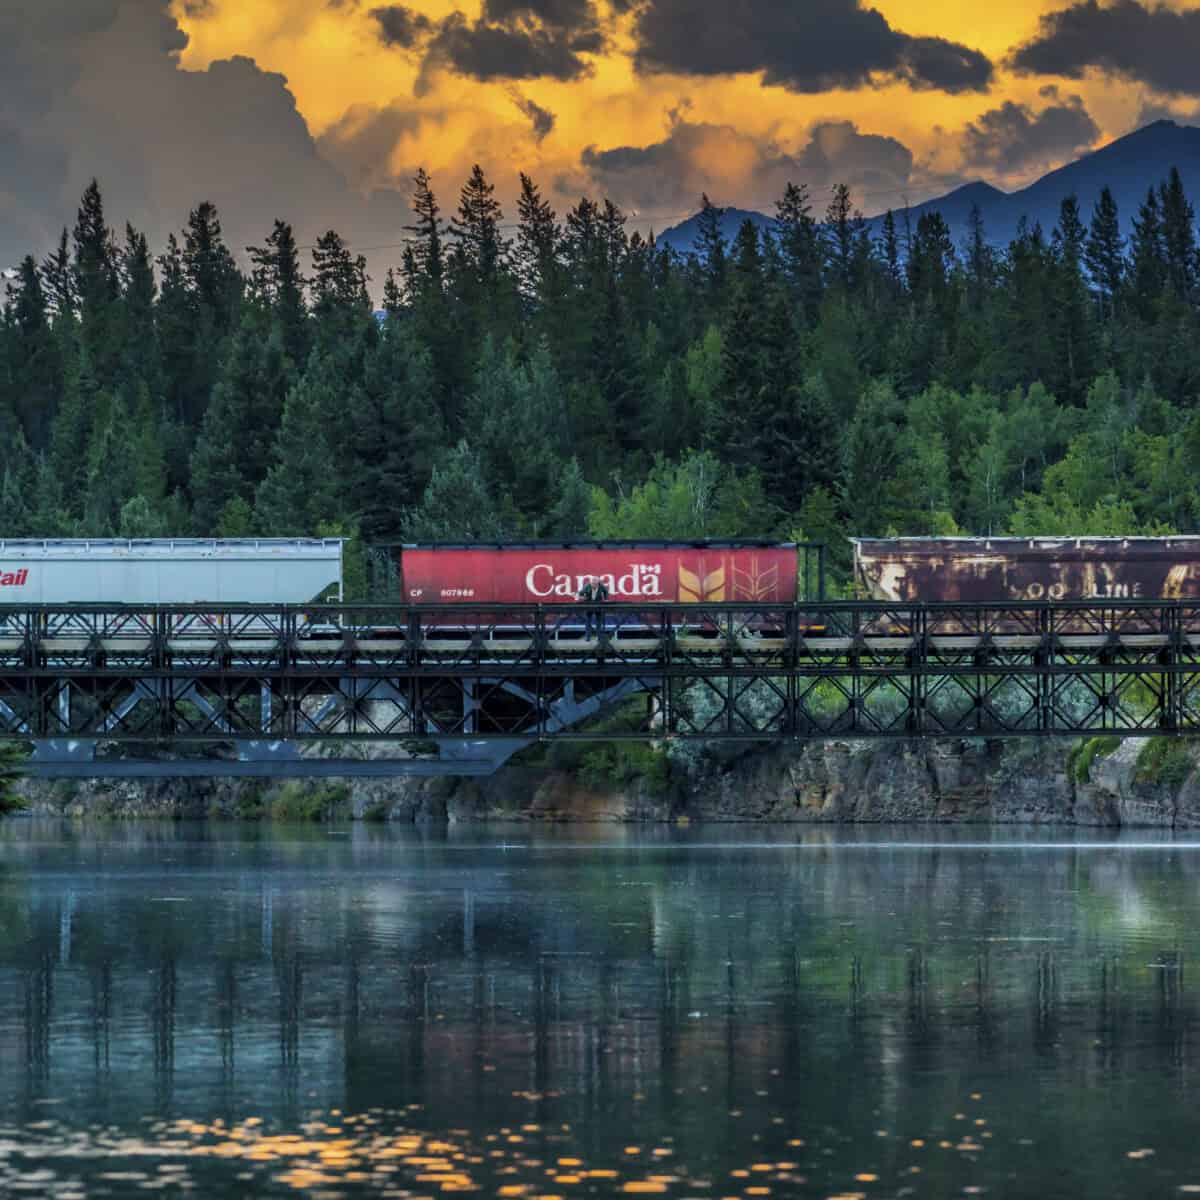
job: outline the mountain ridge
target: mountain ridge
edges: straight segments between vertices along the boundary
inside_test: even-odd
[[[1189,196],[1200,200],[1200,128],[1162,118],[1046,173],[1025,187],[1008,193],[981,179],[964,183],[943,195],[895,212],[914,226],[925,212],[941,211],[956,242],[964,236],[972,205],[979,206],[989,242],[1006,245],[1016,234],[1021,219],[1049,230],[1056,222],[1061,201],[1073,193],[1078,198],[1085,223],[1104,185],[1110,187],[1119,207],[1122,226],[1127,235],[1146,192],[1166,178],[1172,168],[1178,168]],[[698,214],[658,235],[657,241],[685,254],[693,249],[698,228]],[[743,220],[750,219],[761,229],[773,226],[772,217],[754,210],[725,209],[721,230],[730,241]],[[867,218],[868,228],[878,233],[884,214],[880,213]]]

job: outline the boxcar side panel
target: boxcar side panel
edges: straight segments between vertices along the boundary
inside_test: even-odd
[[[932,539],[860,540],[855,543],[856,577],[861,591],[872,598],[896,602],[939,601],[989,602],[994,601],[1173,599],[1200,598],[1200,539],[1186,538],[1077,539]]]
[[[720,603],[742,601],[768,603],[790,603],[796,598],[797,558],[794,548],[753,547],[655,548],[614,549],[600,548],[405,548],[402,553],[403,596],[409,603],[575,603],[584,578],[603,578],[608,585],[612,602]]]

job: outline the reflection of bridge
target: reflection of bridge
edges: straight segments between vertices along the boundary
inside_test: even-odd
[[[521,746],[543,739],[678,738],[724,740],[1176,733],[1200,726],[1200,605],[1189,602],[902,606],[882,604],[606,606],[604,630],[588,636],[584,610],[571,606],[346,607],[311,610],[263,607],[123,609],[85,607],[0,609],[0,738],[35,742],[35,769],[44,774],[298,774],[487,773]],[[395,753],[372,759],[300,758],[300,745],[349,743],[440,744],[439,762]],[[645,716],[616,728],[587,729],[586,719],[637,693],[646,696]],[[147,750],[209,749],[225,744],[227,757],[165,763],[146,759]],[[122,758],[91,760],[99,743],[125,744]]]

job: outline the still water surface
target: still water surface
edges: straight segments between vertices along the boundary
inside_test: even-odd
[[[0,1195],[435,1196],[463,1189],[490,1196],[1179,1196],[1200,1188],[1200,843],[1006,831],[658,830],[498,827],[468,832],[136,824],[84,826],[12,820],[0,827]]]

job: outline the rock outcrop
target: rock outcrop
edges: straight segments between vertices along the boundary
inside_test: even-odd
[[[1200,742],[1155,740],[1017,741],[832,742],[756,750],[726,762],[694,761],[671,772],[667,786],[659,778],[601,785],[582,782],[579,773],[545,767],[508,766],[489,778],[407,778],[265,784],[240,780],[24,781],[19,790],[34,813],[93,817],[236,818],[287,815],[423,822],[462,822],[493,819],[643,822],[676,820],[832,823],[961,822],[1171,827],[1200,827]]]

